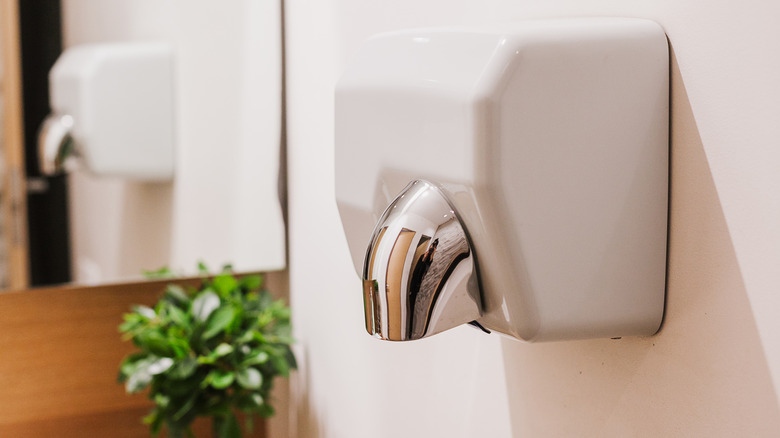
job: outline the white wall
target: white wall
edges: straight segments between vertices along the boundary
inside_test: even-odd
[[[778,389],[780,381],[780,82],[775,78],[780,68],[780,6],[767,1],[575,0],[562,1],[374,0],[287,0],[290,239],[291,292],[301,367],[293,382],[293,425],[302,437],[348,438],[352,437],[723,436],[780,436]],[[672,174],[669,272],[666,320],[658,336],[528,345],[462,328],[425,340],[397,345],[377,341],[364,334],[360,283],[353,269],[336,210],[333,189],[333,86],[360,42],[373,33],[407,27],[506,22],[534,17],[594,15],[633,16],[655,19],[666,29],[672,49]]]
[[[281,15],[279,2],[246,0],[226,2],[182,0],[62,0],[65,47],[94,42],[168,41],[174,48],[174,106],[176,154],[176,173],[173,183],[144,184],[95,177],[81,171],[70,177],[71,218],[75,276],[77,282],[93,283],[138,276],[142,270],[169,265],[183,272],[193,272],[199,259],[215,269],[231,261],[239,271],[282,269],[285,265],[285,235],[277,189],[281,120]]]

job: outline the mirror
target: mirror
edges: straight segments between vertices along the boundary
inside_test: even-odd
[[[267,271],[285,268],[285,236],[280,184],[282,180],[282,42],[280,2],[183,0],[47,0],[38,2],[2,1],[0,29],[2,36],[3,126],[0,198],[0,287],[14,289],[73,281],[84,285],[139,279],[143,271],[166,266],[184,275],[194,273],[200,260],[214,270],[229,262],[236,271]],[[34,150],[36,130],[49,111],[47,74],[62,49],[107,42],[165,42],[173,48],[174,178],[166,182],[140,182],[114,177],[96,176],[84,169],[49,178],[39,174]]]

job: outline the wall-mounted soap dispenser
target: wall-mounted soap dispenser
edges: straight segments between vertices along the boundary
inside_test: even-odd
[[[638,19],[592,18],[528,22],[487,28],[413,30],[379,35],[366,42],[338,83],[336,93],[336,197],[355,267],[362,279],[367,331],[384,340],[418,339],[473,320],[485,328],[528,341],[539,341],[655,334],[660,325],[664,310],[667,225],[668,165],[668,47],[664,31],[654,22]]]
[[[79,156],[92,173],[144,181],[171,180],[174,172],[173,105],[173,67],[171,46],[164,43],[104,43],[78,46],[66,50],[51,69],[49,77],[51,114],[44,122],[39,133],[39,160],[43,174],[51,174],[62,171],[68,157]]]

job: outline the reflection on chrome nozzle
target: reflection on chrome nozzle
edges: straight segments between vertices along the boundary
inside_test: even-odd
[[[49,176],[59,174],[65,170],[68,158],[75,155],[75,146],[71,135],[73,127],[73,118],[68,115],[56,115],[52,114],[45,118],[38,132],[38,159],[41,174]]]
[[[481,300],[473,250],[463,225],[454,210],[438,187],[428,181],[418,180],[408,185],[384,212],[373,233],[364,262],[363,282],[366,328],[369,333],[381,339],[397,341],[419,339],[480,318]]]

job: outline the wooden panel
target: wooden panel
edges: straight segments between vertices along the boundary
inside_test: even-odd
[[[29,283],[25,168],[22,94],[19,23],[18,7],[17,0],[0,0],[0,46],[2,70],[2,111],[0,116],[2,120],[2,129],[0,137],[0,146],[4,160],[0,177],[3,179],[0,192],[0,212],[3,224],[2,232],[7,245],[8,288],[17,289],[28,287]]]
[[[4,437],[35,438],[72,437],[87,438],[147,438],[151,436],[147,426],[138,421],[149,412],[149,406],[75,415],[58,418],[49,418],[45,417],[34,421],[4,425],[0,425],[0,436]],[[197,437],[212,437],[210,422],[205,419],[197,419],[192,429]],[[165,438],[167,435],[164,430],[158,437]],[[244,435],[248,437],[256,435]]]
[[[123,313],[127,312],[132,304],[154,304],[169,281],[150,282],[96,287],[65,287],[0,294],[0,437],[30,438],[35,437],[92,437],[117,438],[150,436],[147,428],[139,419],[148,411],[150,404],[143,395],[125,395],[123,386],[116,383],[118,366],[124,356],[134,350],[131,342],[122,342],[117,329]],[[197,437],[210,437],[209,423],[199,422]],[[264,423],[258,423],[254,434],[244,436],[264,437]],[[194,283],[194,280],[185,280],[178,283]]]

